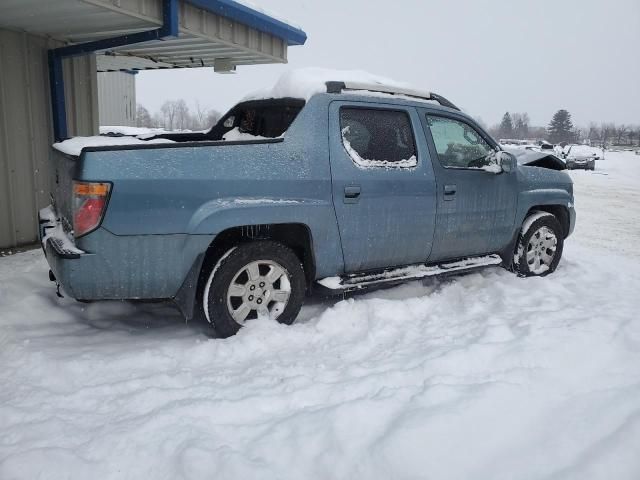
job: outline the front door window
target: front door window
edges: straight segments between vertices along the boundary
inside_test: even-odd
[[[495,151],[474,128],[463,122],[450,118],[428,115],[427,119],[436,149],[439,162],[444,168],[465,168],[476,169],[491,166],[495,161]]]

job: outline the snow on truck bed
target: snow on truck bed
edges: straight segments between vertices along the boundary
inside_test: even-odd
[[[168,143],[173,143],[173,141],[166,139],[158,139],[144,140],[131,136],[121,136],[117,137],[107,136],[90,136],[86,137],[75,137],[53,144],[54,148],[63,153],[76,156],[79,156],[85,147],[102,146],[133,145]]]
[[[312,300],[297,323],[289,327],[269,322],[251,324],[232,339],[208,340],[201,324],[185,324],[169,306],[106,302],[83,304],[56,297],[42,254],[37,250],[0,259],[0,479],[175,478],[383,479],[398,478],[469,479],[596,479],[635,480],[640,478],[640,249],[640,161],[631,153],[607,153],[607,160],[596,162],[596,172],[573,171],[579,223],[565,247],[565,256],[556,273],[546,278],[519,278],[499,268],[443,281],[419,282],[341,300]]]

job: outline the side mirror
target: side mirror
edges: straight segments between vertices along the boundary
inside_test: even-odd
[[[504,151],[498,151],[496,157],[497,163],[500,168],[502,172],[506,172],[506,173],[510,172],[515,169],[516,165],[517,165],[517,161],[516,157],[512,154]]]

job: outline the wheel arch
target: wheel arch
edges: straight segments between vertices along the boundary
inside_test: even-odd
[[[571,232],[571,218],[569,210],[566,205],[555,202],[551,203],[546,203],[534,204],[525,211],[519,219],[510,242],[500,254],[503,259],[504,265],[508,268],[513,268],[513,253],[516,248],[522,225],[529,216],[536,212],[543,211],[551,214],[555,216],[560,224],[563,231],[563,238],[566,239]]]
[[[543,204],[541,205],[532,206],[526,213],[523,220],[527,218],[532,214],[538,211],[543,211],[554,215],[558,220],[563,230],[563,237],[567,238],[570,232],[570,214],[567,206],[559,204]]]
[[[259,240],[274,240],[292,249],[302,263],[308,287],[312,285],[315,278],[316,263],[311,230],[308,225],[301,223],[279,223],[277,224],[260,224],[236,226],[228,228],[217,234],[208,246],[206,250],[197,257],[187,277],[180,290],[174,299],[185,317],[189,319],[193,318],[197,312],[202,299],[202,293],[208,279],[209,273],[222,256],[232,248],[243,243]]]

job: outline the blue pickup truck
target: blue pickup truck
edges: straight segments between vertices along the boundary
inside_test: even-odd
[[[50,276],[71,297],[84,301],[109,299],[174,300],[187,319],[202,313],[221,336],[232,335],[249,320],[268,318],[287,324],[294,322],[306,295],[314,289],[341,292],[500,264],[522,276],[545,275],[554,271],[560,261],[564,240],[574,229],[575,217],[572,182],[561,165],[519,165],[515,156],[504,150],[471,118],[438,94],[383,86],[334,81],[326,83],[326,90],[307,99],[277,98],[240,102],[206,133],[165,134],[155,137],[153,143],[113,146],[87,146],[76,155],[54,150],[55,172],[51,206],[40,211],[40,235],[51,270]]]

